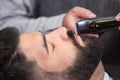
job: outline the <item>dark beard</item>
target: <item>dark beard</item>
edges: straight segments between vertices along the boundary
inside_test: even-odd
[[[85,47],[80,46],[75,40],[74,36],[72,32],[68,32],[68,36],[72,39],[73,43],[76,47],[77,48],[78,48],[76,61],[75,62],[72,67],[69,68],[68,71],[69,80],[89,80],[91,76],[95,70],[99,63],[102,56],[103,47],[101,42],[99,41],[100,40],[94,37],[92,37],[82,34],[81,37],[84,42],[87,43],[87,46]]]

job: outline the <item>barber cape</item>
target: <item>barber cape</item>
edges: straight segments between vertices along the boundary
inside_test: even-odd
[[[108,75],[109,74],[105,72],[104,75],[104,76],[103,80],[114,80]]]

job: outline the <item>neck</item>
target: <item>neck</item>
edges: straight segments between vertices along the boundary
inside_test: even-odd
[[[104,68],[102,62],[100,61],[96,69],[92,75],[93,76],[89,79],[92,80],[103,80],[104,76]]]

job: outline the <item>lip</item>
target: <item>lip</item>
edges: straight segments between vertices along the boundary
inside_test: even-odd
[[[78,44],[84,47],[87,46],[85,44],[79,35],[74,34],[75,39]]]
[[[74,34],[75,39],[78,44],[84,47],[86,46],[85,42],[83,41],[80,35]],[[93,37],[99,38],[99,35],[97,34],[85,34],[85,35]]]
[[[100,38],[98,37],[101,37],[97,34],[84,34],[92,37]]]

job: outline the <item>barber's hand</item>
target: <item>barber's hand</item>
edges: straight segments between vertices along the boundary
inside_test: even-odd
[[[63,26],[67,28],[68,30],[72,30],[74,33],[75,27],[75,22],[82,19],[87,18],[94,18],[97,16],[89,10],[81,7],[76,7],[72,9],[65,15],[65,16],[63,20]]]
[[[120,13],[118,13],[115,18],[116,18],[117,21],[120,21]],[[120,27],[119,25],[119,29],[120,31]]]

